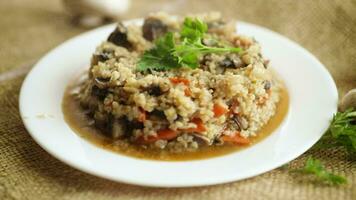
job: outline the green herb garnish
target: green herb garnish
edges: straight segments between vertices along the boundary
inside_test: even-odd
[[[163,37],[159,38],[155,41],[155,46],[151,49],[144,52],[138,63],[137,67],[138,71],[145,71],[149,69],[160,70],[167,70],[181,67],[185,66],[193,69],[199,67],[199,57],[204,54],[211,53],[220,53],[227,52],[238,53],[242,50],[240,48],[226,47],[212,47],[206,46],[202,44],[202,40],[204,36],[208,29],[207,24],[199,20],[200,19],[185,18],[182,28],[180,32],[180,37],[179,41],[175,41],[173,32],[166,33]]]
[[[174,68],[177,68],[179,65],[178,58],[172,55],[172,50],[175,47],[173,33],[169,32],[162,37],[155,41],[155,47],[149,50],[144,52],[138,63],[137,67],[139,71],[146,71],[147,69],[166,70]]]
[[[320,161],[311,157],[309,157],[306,162],[304,167],[298,171],[303,173],[310,174],[314,175],[317,179],[323,182],[334,185],[338,185],[347,183],[347,182],[346,178],[342,177],[343,176],[336,175],[332,173],[327,171]]]
[[[350,109],[343,112],[337,112],[334,116],[328,130],[323,136],[319,142],[317,143],[316,148],[342,147],[346,149],[349,154],[356,155],[356,110]]]

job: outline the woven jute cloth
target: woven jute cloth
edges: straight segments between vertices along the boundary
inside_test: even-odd
[[[54,158],[37,145],[25,129],[19,115],[18,105],[19,89],[26,74],[37,60],[49,50],[67,39],[86,30],[72,25],[59,0],[0,0],[0,158],[0,199],[143,199],[147,200],[166,199],[301,199],[356,199],[356,159],[348,157],[342,149],[311,150],[290,163],[289,169],[280,168],[256,177],[236,182],[206,187],[170,189],[141,187],[108,181],[82,172],[72,168]],[[164,10],[173,14],[180,14],[213,11],[220,11],[227,17],[264,26],[282,34],[299,43],[318,57],[331,73],[337,85],[341,97],[349,89],[356,87],[356,0],[321,0],[317,1],[302,0],[298,1],[292,0],[259,0],[255,1],[245,0],[179,0],[171,1],[165,0],[155,1],[133,0],[131,10],[124,18],[140,17],[151,11]],[[290,171],[303,165],[306,157],[311,155],[322,160],[328,169],[338,174],[346,176],[348,180],[348,185],[336,187],[320,184],[307,177]]]

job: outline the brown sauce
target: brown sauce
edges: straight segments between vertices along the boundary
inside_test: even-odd
[[[89,125],[89,120],[81,108],[78,101],[73,96],[70,92],[72,88],[68,87],[65,93],[62,104],[62,108],[65,120],[72,130],[81,137],[102,148],[116,152],[125,155],[142,159],[159,160],[171,161],[194,160],[204,159],[224,155],[244,149],[256,144],[268,136],[280,126],[288,111],[289,99],[287,91],[285,89],[281,90],[280,98],[275,115],[271,118],[267,124],[258,132],[256,137],[251,137],[251,144],[246,146],[227,145],[217,146],[206,146],[200,147],[196,152],[171,153],[165,150],[155,149],[146,149],[133,145],[121,142],[114,142],[108,138],[104,137],[95,127]]]

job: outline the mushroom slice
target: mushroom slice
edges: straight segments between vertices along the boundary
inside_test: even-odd
[[[201,134],[195,133],[192,134],[200,145],[202,142],[203,144],[210,145],[212,143],[210,139],[207,137]]]
[[[149,41],[152,41],[166,33],[168,31],[168,27],[159,19],[151,17],[147,18],[146,18],[142,27],[143,37]]]
[[[108,41],[111,42],[116,45],[119,46],[126,47],[124,48],[130,49],[132,48],[132,44],[128,41],[127,30],[127,28],[120,22],[119,22],[116,28],[110,35],[108,38]]]
[[[102,89],[106,88],[110,86],[110,78],[103,78],[97,77],[94,79],[95,85],[101,89]]]

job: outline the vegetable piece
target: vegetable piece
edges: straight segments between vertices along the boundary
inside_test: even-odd
[[[146,120],[146,111],[141,108],[139,110],[140,112],[137,120],[140,122],[145,122]]]
[[[99,88],[98,86],[94,85],[91,90],[91,95],[96,97],[101,101],[103,101],[109,93],[108,90]]]
[[[249,125],[249,124],[246,118],[239,115],[232,115],[234,116],[230,119],[241,129],[244,130],[248,129]]]
[[[170,129],[162,129],[164,130],[160,130],[157,132],[157,136],[149,136],[146,138],[142,136],[137,139],[137,143],[144,144],[152,143],[158,140],[171,140],[177,137],[178,136],[178,132],[174,131]]]
[[[128,41],[127,32],[127,30],[125,26],[120,22],[119,22],[116,28],[110,35],[108,38],[108,41],[114,43],[116,45],[124,47],[128,49],[130,49],[132,48],[132,44]]]
[[[115,50],[110,49],[106,49],[101,52],[97,53],[95,53],[92,57],[91,62],[91,66],[96,65],[100,62],[106,62],[104,61],[109,60],[114,51]]]
[[[229,111],[230,109],[230,114],[237,114],[239,113],[235,110],[238,108],[239,104],[239,102],[235,100],[233,101],[232,101],[231,105]]]
[[[183,83],[183,84],[188,86],[190,82],[188,79],[180,77],[172,77],[168,79],[174,84],[176,84]]]
[[[171,32],[166,33],[163,37],[159,38],[155,43],[155,47],[147,51],[145,51],[138,63],[137,68],[138,71],[145,71],[149,69],[160,70],[167,70],[177,68],[184,66],[189,67],[193,69],[199,67],[199,57],[204,54],[211,53],[222,53],[227,52],[238,53],[242,50],[240,48],[226,47],[213,47],[205,46],[202,42],[203,37],[207,30],[207,24],[197,19],[186,18],[183,24],[180,34],[180,40],[177,44],[174,40],[173,33]]]
[[[201,133],[206,131],[207,130],[203,123],[201,119],[197,118],[195,118],[190,121],[196,125],[196,128],[192,128],[184,129],[183,130],[187,132],[194,132]]]
[[[160,87],[159,85],[152,85],[148,87],[147,86],[146,91],[147,91],[149,95],[155,96],[159,96],[163,94],[163,92]]]
[[[329,128],[321,139],[316,146],[318,148],[335,147],[339,146],[345,148],[348,152],[348,153],[352,155],[356,155],[356,110],[349,109],[344,112],[337,112],[334,116],[329,127]]]
[[[188,87],[184,89],[185,96],[189,96],[188,97],[192,96],[192,91],[191,93],[190,87],[189,89]]]
[[[215,103],[213,107],[214,117],[219,117],[229,112],[228,108],[227,108],[224,106],[218,103]]]
[[[297,171],[308,174],[312,174],[313,175],[321,181],[329,184],[338,185],[347,183],[347,179],[341,176],[333,174],[333,173],[327,171],[320,161],[311,157],[309,157],[306,162],[304,167],[302,169],[298,170]]]
[[[137,70],[140,71],[145,71],[149,69],[156,70],[167,70],[176,68],[180,67],[180,65],[177,57],[172,55],[172,52],[175,46],[173,35],[173,33],[169,32],[162,37],[158,38],[155,43],[155,47],[149,50],[144,52],[137,65]]]
[[[264,89],[266,90],[270,90],[271,86],[271,81],[267,80],[265,81],[264,82]]]
[[[178,134],[177,132],[170,129],[166,129],[158,131],[157,136],[158,139],[169,140],[176,138]]]
[[[146,19],[145,19],[144,23],[142,27],[142,30],[144,38],[150,41],[152,41],[166,33],[168,29],[167,25],[166,25],[159,19],[158,19],[150,17]]]
[[[233,136],[224,135],[220,138],[225,142],[229,142],[239,145],[247,145],[251,143],[249,139],[247,138],[242,137],[240,134],[240,132],[236,132]]]
[[[226,58],[220,62],[219,65],[223,67],[230,68],[234,68],[235,66],[234,62],[229,58]]]

